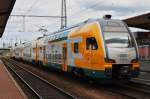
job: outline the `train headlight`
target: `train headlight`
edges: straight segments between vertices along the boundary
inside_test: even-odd
[[[134,59],[130,61],[132,62],[130,63],[136,63],[140,60],[136,59]]]

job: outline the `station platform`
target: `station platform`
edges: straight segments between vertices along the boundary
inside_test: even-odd
[[[27,99],[26,95],[24,93],[13,78],[6,68],[1,60],[0,61],[0,99]]]

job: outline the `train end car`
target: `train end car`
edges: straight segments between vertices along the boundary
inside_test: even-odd
[[[23,60],[23,44],[18,44],[20,45],[15,46],[13,54],[14,52],[15,56],[14,58],[18,60]]]
[[[67,48],[68,52],[68,58],[67,56],[68,61],[68,65],[69,69],[71,67],[73,71],[79,73],[87,75],[93,78],[115,79],[128,79],[139,76],[139,69],[138,50],[136,42],[134,37],[127,26],[124,22],[120,20],[110,19],[99,19],[101,20],[97,20],[90,22],[88,22],[84,25],[69,33],[68,38],[68,44]]]
[[[31,42],[27,42],[23,43],[23,60],[27,62],[31,62]]]

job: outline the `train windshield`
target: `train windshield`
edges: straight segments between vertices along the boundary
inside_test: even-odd
[[[134,41],[131,37],[131,34],[130,36],[128,29],[127,31],[127,27],[124,25],[125,24],[119,21],[120,22],[113,22],[109,21],[105,23],[104,26],[104,36],[107,47],[114,47],[118,48],[127,47],[125,48],[130,47],[134,47]]]

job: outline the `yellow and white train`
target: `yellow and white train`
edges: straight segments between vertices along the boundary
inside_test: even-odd
[[[19,45],[14,49],[15,57],[15,58],[24,60],[30,62],[34,64],[39,64],[44,66],[56,68],[61,70],[65,72],[71,72],[76,74],[83,75],[94,78],[109,79],[128,79],[139,76],[139,70],[138,51],[136,42],[133,35],[130,31],[128,27],[123,21],[114,19],[108,19],[106,18],[104,19],[89,20],[77,25],[70,27],[40,38],[32,42],[27,43]]]

